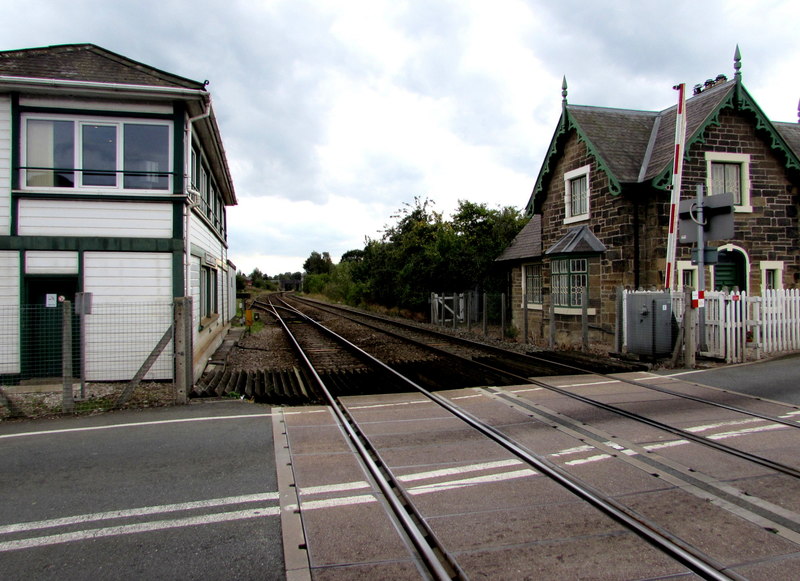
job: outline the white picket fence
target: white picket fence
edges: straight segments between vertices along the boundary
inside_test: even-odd
[[[765,291],[762,296],[750,296],[744,292],[705,291],[705,340],[699,336],[700,330],[698,325],[697,345],[705,345],[702,355],[722,359],[729,363],[735,363],[758,359],[775,354],[800,350],[800,289],[782,289]],[[682,322],[684,295],[681,291],[671,294],[673,312],[678,322]],[[623,304],[627,295],[637,291],[624,291]]]

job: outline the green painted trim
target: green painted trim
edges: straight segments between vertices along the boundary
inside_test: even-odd
[[[77,237],[21,236],[10,236],[8,237],[0,237],[0,250],[16,250],[20,251],[31,250],[70,251],[147,252],[182,252],[182,241],[174,239],[152,238],[126,238],[92,237],[81,238]]]
[[[781,154],[786,168],[800,171],[800,160],[792,150],[740,81],[736,81],[736,86],[725,99],[721,101],[686,142],[684,160],[688,160],[691,149],[694,145],[705,145],[704,133],[709,127],[721,125],[719,118],[722,112],[727,109],[735,111],[751,113],[755,119],[756,130],[767,136],[768,147],[774,152]],[[671,184],[672,170],[671,164],[667,164],[666,168],[650,181],[652,186],[657,189],[666,191]]]
[[[611,170],[606,161],[600,154],[596,147],[588,137],[577,122],[569,115],[569,129],[576,129],[578,140],[586,145],[588,152],[595,160],[598,169],[605,173],[609,181],[609,190],[612,195],[617,196],[621,194],[622,189],[619,181]]]
[[[544,182],[552,171],[553,162],[559,151],[561,138],[565,135],[567,131],[565,118],[566,112],[565,110],[560,118],[555,132],[552,138],[546,155],[539,173],[532,193],[525,210],[526,215],[531,216],[537,213],[541,213],[542,200],[537,203],[537,196],[543,192],[544,186]]]
[[[173,104],[173,114],[171,117],[173,124],[173,194],[181,194],[185,193],[186,188],[184,172],[185,162],[184,158],[186,149],[185,144],[186,135],[185,128],[186,104],[180,101]]]
[[[579,141],[585,144],[588,153],[595,161],[596,169],[606,174],[609,182],[609,192],[615,196],[622,194],[621,184],[595,146],[574,118],[569,114],[569,110],[565,107],[549,147],[532,193],[525,210],[526,215],[531,216],[537,213],[541,213],[541,207],[544,202],[540,196],[543,192],[547,182],[553,178],[552,174],[556,159],[562,151],[565,136],[573,129],[576,133]]]
[[[752,113],[756,119],[756,130],[766,133],[768,138],[769,146],[773,151],[780,153],[783,157],[785,167],[789,169],[800,171],[800,160],[783,138],[746,89],[742,84],[738,84],[735,92],[736,96],[735,102],[739,110]]]
[[[12,199],[20,199],[24,198],[35,199],[53,199],[62,200],[64,199],[86,201],[119,202],[142,202],[169,203],[181,206],[184,204],[185,197],[176,196],[170,193],[160,194],[135,195],[129,194],[95,194],[75,192],[70,188],[64,188],[68,191],[55,191],[47,192],[23,190],[16,190],[12,192]]]
[[[19,167],[21,142],[20,135],[21,122],[19,100],[19,94],[15,92],[11,94],[11,164],[11,190],[19,188],[19,172],[15,169]],[[15,232],[12,220],[12,234]]]
[[[27,106],[23,105],[19,108],[21,113],[30,114],[52,114],[78,116],[107,117],[139,119],[172,120],[174,115],[170,113],[137,112],[113,109],[103,110],[76,108],[43,107],[39,106]]]
[[[77,292],[84,292],[84,252],[78,252],[78,279]]]
[[[173,251],[172,256],[172,278],[173,298],[184,297],[184,288],[185,284],[183,259],[184,254],[182,249]]]
[[[24,293],[26,289],[24,285],[25,263],[24,252],[20,251],[18,253],[19,267],[18,265],[19,270],[17,275],[19,280],[19,291],[18,304],[24,304],[25,297]]]

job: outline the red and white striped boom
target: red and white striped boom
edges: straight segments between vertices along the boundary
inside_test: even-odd
[[[686,131],[686,121],[685,106],[686,102],[685,91],[685,84],[681,83],[673,88],[680,91],[676,119],[674,161],[673,166],[671,189],[671,199],[669,217],[669,225],[666,255],[665,278],[665,289],[674,291],[676,284],[676,250],[678,235],[678,207],[680,198],[683,162]]]

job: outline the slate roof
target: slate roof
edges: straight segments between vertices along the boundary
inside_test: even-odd
[[[164,87],[203,90],[206,85],[149,66],[132,60],[92,44],[70,44],[8,51],[0,51],[0,76],[55,79],[62,80]]]
[[[651,182],[655,187],[663,189],[669,182],[674,153],[677,104],[661,111],[644,111],[565,104],[561,118],[526,208],[528,215],[537,212],[537,198],[546,188],[555,165],[555,159],[561,154],[564,136],[574,129],[597,161],[598,166],[608,177],[612,194],[620,194],[624,184],[631,184]],[[746,109],[756,115],[758,127],[773,133],[772,147],[783,152],[788,167],[800,169],[800,126],[788,123],[774,123],[766,117],[741,83],[740,76],[728,81],[723,77],[699,93],[686,99],[686,151],[695,140],[701,139],[706,127],[714,121],[721,110],[729,106]]]
[[[672,165],[675,143],[675,129],[677,110],[677,104],[659,113],[659,120],[650,157],[642,168],[643,172],[642,178],[635,181],[646,181],[652,179]],[[705,127],[710,116],[730,97],[736,86],[736,81],[725,81],[686,100],[686,139],[688,144],[695,135]]]
[[[800,157],[800,123],[792,123],[776,122],[774,125],[789,147]]]
[[[658,117],[658,113],[582,106],[568,106],[569,113],[583,135],[591,140],[597,151],[609,164],[611,170],[621,182],[637,182],[651,133]]]
[[[605,252],[606,248],[604,244],[594,235],[587,225],[583,225],[570,228],[568,232],[544,253],[548,255],[555,255],[585,253],[594,253]]]
[[[660,112],[628,110],[568,105],[567,112],[582,133],[591,143],[619,182],[636,183],[652,179],[671,165],[674,151],[675,129],[677,105]],[[735,82],[724,82],[686,100],[687,139],[704,126],[709,116],[729,95],[735,86]]]
[[[541,223],[542,216],[538,214],[533,216],[501,254],[495,261],[498,262],[519,260],[542,255]]]

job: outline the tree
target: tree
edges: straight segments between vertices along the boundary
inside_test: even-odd
[[[247,278],[241,271],[237,271],[236,276],[236,293],[244,291],[246,284]]]
[[[393,217],[397,222],[386,226],[380,239],[366,239],[364,249],[347,251],[338,265],[333,265],[328,255],[314,252],[304,265],[307,273],[305,290],[323,293],[332,298],[354,304],[365,302],[420,311],[426,310],[430,292],[461,291],[473,288],[495,291],[504,288],[506,278],[493,268],[494,262],[527,221],[514,207],[490,209],[485,205],[462,201],[450,221],[444,220],[441,214],[432,210],[433,202],[415,196],[413,204],[405,204]]]
[[[324,252],[320,255],[317,251],[312,251],[312,252],[308,259],[304,262],[303,267],[306,273],[311,274],[329,274],[333,267],[333,263],[328,252]]]
[[[456,270],[460,275],[464,284],[463,288],[476,285],[481,288],[491,290],[500,290],[505,284],[505,276],[498,277],[494,269],[494,261],[512,241],[528,220],[514,207],[505,207],[498,209],[490,209],[484,204],[476,204],[468,201],[460,200],[458,209],[452,218],[453,228],[459,240],[458,247],[453,257],[456,264]]]

